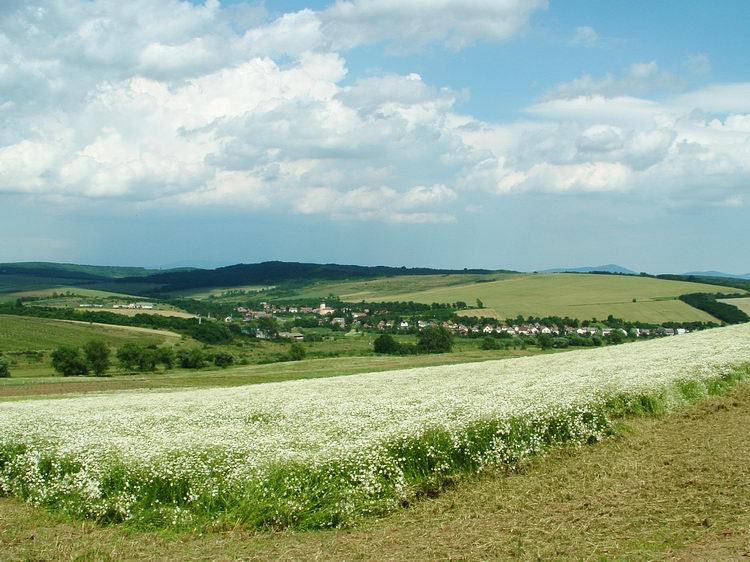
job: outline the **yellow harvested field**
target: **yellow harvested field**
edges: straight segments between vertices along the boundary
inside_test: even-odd
[[[735,306],[746,313],[746,314],[750,315],[750,298],[736,298],[734,299],[720,299],[719,301],[727,304]]]
[[[464,283],[456,283],[457,275],[442,279],[450,285],[439,285],[441,276],[434,276],[429,280],[433,286],[429,287],[427,281],[418,277],[389,279],[381,282],[371,281],[369,287],[363,287],[364,283],[336,284],[327,287],[347,301],[369,300],[374,301],[412,301],[424,303],[463,301],[473,307],[479,298],[486,308],[480,314],[505,318],[518,316],[567,316],[580,319],[603,319],[610,315],[628,320],[658,323],[669,321],[716,321],[713,317],[678,300],[679,295],[699,292],[722,293],[735,293],[738,289],[711,285],[635,276],[576,274],[526,274],[520,275],[481,276],[485,279],[474,279]],[[467,315],[477,315],[477,310],[463,312]],[[409,279],[413,282],[410,288]]]

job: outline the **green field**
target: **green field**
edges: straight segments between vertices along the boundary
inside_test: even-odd
[[[174,297],[198,299],[199,300],[211,298],[222,298],[226,300],[243,300],[247,298],[247,295],[231,295],[233,296],[224,295],[224,293],[232,291],[244,291],[251,294],[262,292],[274,288],[271,286],[248,285],[246,286],[241,286],[217,288],[205,288],[189,289],[173,292],[169,294]]]
[[[325,296],[331,292],[348,302],[367,301],[413,301],[429,304],[435,302],[453,303],[461,300],[473,307],[479,298],[486,308],[479,314],[501,318],[511,318],[517,316],[567,316],[584,320],[593,318],[604,319],[609,315],[627,320],[659,323],[669,321],[687,322],[716,320],[711,316],[676,299],[682,294],[699,292],[724,293],[738,292],[732,288],[695,283],[664,280],[648,277],[581,274],[501,274],[482,276],[463,276],[459,275],[412,277],[408,276],[346,283],[319,284],[300,292],[300,296]],[[465,311],[466,315],[477,315],[477,311]]]
[[[135,299],[142,300],[147,300],[143,297],[101,290],[64,286],[56,286],[54,287],[32,288],[21,291],[16,291],[0,294],[0,302],[5,302],[14,301],[19,298],[30,297],[35,298],[52,299],[54,295],[62,295],[61,299],[89,298],[92,299],[119,298],[131,300]]]
[[[62,345],[81,345],[92,339],[102,339],[114,348],[130,342],[149,344],[158,344],[164,342],[168,337],[165,333],[141,328],[109,326],[38,318],[0,315],[0,352],[35,350],[35,351],[50,350]]]
[[[467,274],[408,276],[398,276],[356,281],[330,282],[320,282],[301,289],[294,294],[301,298],[324,298],[331,294],[335,295],[346,301],[353,302],[364,300],[370,302],[374,301],[405,300],[392,298],[391,295],[427,292],[435,290],[447,290],[499,280],[512,279],[522,275],[504,273],[482,275]]]

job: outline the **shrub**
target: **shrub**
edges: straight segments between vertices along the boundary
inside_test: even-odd
[[[184,350],[180,350],[177,354],[177,360],[180,367],[188,369],[200,369],[205,366],[206,358],[205,354],[202,350],[195,348],[196,349]]]
[[[383,334],[376,338],[374,342],[374,350],[376,353],[391,354],[395,354],[399,352],[400,345],[392,336],[387,334]]]
[[[83,351],[87,364],[96,376],[102,376],[110,368],[110,351],[108,346],[101,340],[92,340],[84,344]]]
[[[234,363],[234,356],[229,353],[220,351],[215,353],[213,359],[215,365],[222,368],[226,368]]]
[[[1,359],[0,360],[0,378],[9,378],[10,376],[10,369],[8,364],[5,360]]]
[[[226,343],[232,341],[233,338],[232,333],[224,324],[220,324],[216,322],[209,322],[207,321],[193,327],[190,334],[193,338],[201,342],[211,344]]]
[[[566,348],[568,347],[570,342],[568,341],[570,340],[565,337],[554,337],[556,338],[552,338],[551,343],[553,348],[559,349]]]
[[[154,350],[154,358],[156,362],[163,365],[166,370],[172,369],[175,365],[176,357],[174,350],[170,347],[164,347]]]
[[[53,368],[64,376],[80,376],[88,374],[89,368],[79,348],[68,346],[61,346],[51,354],[51,360]]]
[[[117,357],[121,367],[127,370],[132,370],[147,371],[154,370],[156,364],[155,355],[153,351],[137,344],[131,343],[127,343],[120,348],[117,353]]]
[[[496,339],[492,337],[485,337],[482,342],[481,349],[486,350],[497,350],[502,348],[501,343]]]
[[[289,356],[292,361],[298,361],[304,359],[306,355],[306,351],[304,347],[301,343],[297,342],[292,342],[290,349]]]

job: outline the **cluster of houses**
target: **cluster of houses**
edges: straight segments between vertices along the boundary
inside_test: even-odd
[[[307,307],[285,306],[278,306],[261,301],[260,306],[263,310],[252,310],[241,306],[236,308],[236,311],[244,315],[246,321],[264,317],[270,317],[276,314],[317,314],[323,316],[331,315],[335,313],[335,309],[327,306],[322,302],[319,308]]]
[[[546,325],[538,323],[525,324],[497,325],[487,324],[483,326],[467,325],[459,322],[449,321],[442,322],[425,320],[381,320],[377,322],[367,322],[371,310],[356,311],[346,310],[338,312],[346,312],[351,319],[351,327],[366,330],[391,331],[418,331],[431,326],[441,325],[458,336],[485,335],[535,336],[544,334],[554,336],[600,336],[605,337],[617,331],[626,336],[641,337],[682,335],[690,331],[684,328],[631,328],[629,332],[624,329],[601,326],[585,326],[581,327],[565,326],[562,331],[557,325]],[[288,306],[281,307],[267,303],[261,303],[262,310],[252,310],[242,307],[235,309],[244,316],[244,320],[249,321],[265,317],[272,317],[277,314],[314,314],[327,318],[324,323],[344,329],[347,325],[347,318],[334,315],[337,311],[323,303],[317,308]],[[288,339],[300,340],[304,338],[303,334],[296,332],[282,332],[278,336]],[[266,337],[256,333],[256,337]]]
[[[117,309],[136,309],[151,310],[156,308],[155,304],[146,302],[133,302],[135,303],[123,304],[113,304],[110,308]],[[83,303],[78,305],[80,309],[81,308],[104,308],[104,304],[97,304]]]
[[[155,305],[153,303],[145,302],[135,302],[137,303],[121,304],[116,304],[112,305],[112,308],[117,309],[119,308],[124,309],[139,309],[150,310],[155,308]]]

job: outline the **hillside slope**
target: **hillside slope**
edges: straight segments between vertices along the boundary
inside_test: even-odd
[[[683,294],[700,292],[715,293],[734,293],[737,289],[691,282],[663,280],[649,277],[613,275],[569,274],[527,274],[502,276],[496,280],[456,284],[454,278],[451,285],[415,290],[415,283],[420,283],[419,279],[404,277],[397,284],[393,278],[387,287],[360,283],[337,284],[332,286],[320,285],[317,291],[324,297],[327,289],[335,289],[342,299],[353,302],[365,299],[369,301],[412,301],[424,303],[462,301],[472,306],[480,299],[485,307],[482,311],[464,311],[466,315],[483,315],[509,319],[516,316],[567,316],[584,320],[594,318],[603,319],[610,315],[627,320],[658,323],[667,322],[716,321],[713,317],[676,299]]]

